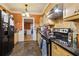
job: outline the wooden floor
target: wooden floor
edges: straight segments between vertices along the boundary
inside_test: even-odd
[[[28,41],[22,42],[18,42],[20,43],[16,44],[11,54],[9,55],[12,56],[41,56],[40,48],[38,47],[38,43],[35,41],[25,39]]]
[[[25,38],[24,41],[31,41],[32,40],[32,36],[30,35],[25,35],[24,38]]]

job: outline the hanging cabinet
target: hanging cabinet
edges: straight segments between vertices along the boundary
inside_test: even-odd
[[[63,19],[66,20],[75,20],[79,18],[79,4],[75,3],[77,4],[72,4],[74,3],[70,4],[63,4]]]

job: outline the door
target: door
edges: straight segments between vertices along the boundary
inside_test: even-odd
[[[33,18],[25,18],[24,21],[24,41],[31,41],[33,38]]]

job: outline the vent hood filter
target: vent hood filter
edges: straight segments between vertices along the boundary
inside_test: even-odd
[[[56,19],[63,16],[63,9],[62,4],[57,4],[54,8],[49,11],[47,17],[49,19]]]
[[[53,13],[47,16],[48,19],[54,19],[58,18],[62,16],[62,14],[58,13]]]

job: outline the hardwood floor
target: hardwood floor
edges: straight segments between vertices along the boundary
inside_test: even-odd
[[[32,40],[32,36],[30,35],[25,35],[24,37],[24,41],[31,41]]]
[[[24,42],[20,42],[16,44],[11,54],[9,55],[12,56],[41,56],[41,52],[37,42],[35,41],[25,39],[28,40]]]

